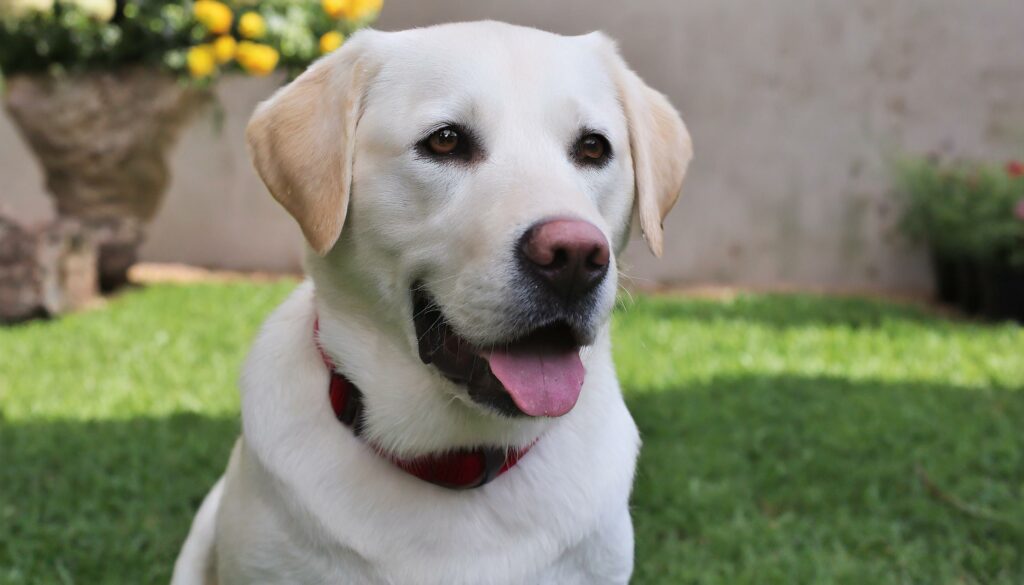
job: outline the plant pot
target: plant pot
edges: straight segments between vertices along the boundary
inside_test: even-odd
[[[1012,319],[1024,324],[1024,267],[1014,267],[1005,262],[989,264],[983,271],[983,314],[988,318],[996,320]]]
[[[95,231],[99,252],[98,268],[100,285],[107,290],[123,284],[143,237],[143,228],[158,211],[170,180],[166,157],[192,113],[208,98],[208,92],[182,83],[173,75],[152,68],[132,67],[112,71],[92,72],[67,76],[17,75],[8,79],[4,105],[39,162],[59,217],[77,218],[87,230]]]
[[[980,265],[976,260],[969,258],[962,258],[957,261],[957,307],[967,315],[977,315],[982,308],[983,290]]]
[[[943,304],[955,305],[959,298],[957,264],[956,260],[933,249],[931,253],[934,287],[936,299]]]

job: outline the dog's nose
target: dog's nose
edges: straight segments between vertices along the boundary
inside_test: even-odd
[[[608,268],[610,252],[608,242],[599,228],[591,223],[577,219],[554,219],[540,222],[529,228],[520,241],[519,251],[524,269],[550,284],[558,295],[568,301],[575,301],[596,287],[605,276]]]

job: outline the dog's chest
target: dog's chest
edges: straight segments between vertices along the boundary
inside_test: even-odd
[[[580,585],[627,584],[632,568],[632,533],[596,532],[550,560],[524,555],[518,543],[509,542],[505,549],[488,556],[460,553],[454,550],[445,555],[428,558],[407,555],[382,564],[370,563],[352,549],[319,550],[295,547],[282,538],[271,546],[272,550],[250,548],[246,551],[236,550],[232,566],[221,565],[219,569],[222,585],[261,583],[341,583],[357,585],[393,585],[397,584],[434,585]]]
[[[562,501],[551,489],[545,497],[536,499],[522,491],[486,488],[488,492],[452,494],[453,499],[468,495],[465,507],[435,507],[425,500],[385,506],[364,494],[363,506],[347,506],[351,514],[331,517],[310,517],[308,508],[277,488],[252,453],[243,447],[228,479],[220,516],[218,558],[222,585],[260,582],[449,585],[505,585],[626,583],[632,568],[633,541],[625,491],[604,492],[604,507],[576,496]],[[392,514],[382,508],[403,506],[403,514]],[[510,473],[499,481],[508,482],[524,479]]]

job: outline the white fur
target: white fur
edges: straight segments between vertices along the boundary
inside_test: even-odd
[[[369,77],[355,134],[351,196],[341,237],[326,256],[307,255],[309,278],[265,323],[244,366],[241,381],[243,432],[223,478],[202,506],[175,568],[174,585],[268,583],[433,584],[619,584],[628,582],[633,565],[633,533],[627,504],[640,440],[624,403],[612,364],[608,320],[616,290],[615,263],[600,288],[592,343],[581,352],[587,376],[575,409],[557,419],[505,418],[474,404],[465,392],[418,359],[409,295],[411,282],[424,281],[458,332],[481,345],[521,333],[527,324],[516,322],[512,249],[524,228],[545,217],[568,214],[596,224],[611,242],[624,242],[633,206],[634,180],[630,132],[609,62],[615,50],[603,36],[565,37],[497,23],[472,23],[393,33],[363,32],[352,39],[346,56],[326,58],[313,67],[341,67],[343,62],[358,62]],[[512,470],[480,489],[453,492],[415,479],[376,454],[365,441],[406,457],[480,444],[521,446],[537,444]],[[439,166],[409,152],[425,129],[439,121],[457,121],[476,130],[487,147],[486,161],[474,166]],[[327,398],[329,376],[313,340],[314,319],[319,319],[321,346],[365,395],[365,436],[359,439],[335,419]],[[616,156],[602,169],[580,168],[566,154],[582,126],[605,133]]]

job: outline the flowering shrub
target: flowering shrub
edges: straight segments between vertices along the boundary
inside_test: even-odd
[[[937,255],[949,258],[965,258],[982,262],[1009,262],[1014,265],[1024,266],[1024,164],[1015,160],[1003,166],[966,163],[945,164],[930,160],[909,160],[899,166],[897,188],[908,204],[903,226],[910,236],[927,243]]]
[[[224,72],[239,69],[251,75],[264,75],[281,68],[295,74],[322,54],[337,49],[349,34],[373,21],[381,9],[382,0],[175,0],[0,0],[0,73],[7,74],[96,70],[134,64],[158,65],[197,80],[208,80]]]

